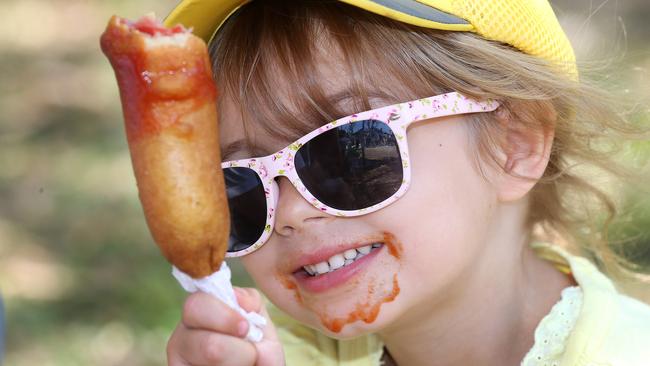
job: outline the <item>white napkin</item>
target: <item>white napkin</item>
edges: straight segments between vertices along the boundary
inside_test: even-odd
[[[231,272],[225,260],[218,271],[206,277],[199,279],[194,279],[173,266],[172,273],[184,289],[189,292],[201,291],[212,295],[225,303],[246,318],[249,324],[249,329],[246,337],[249,341],[256,342],[261,341],[263,336],[262,329],[266,324],[266,319],[258,313],[252,312],[247,312],[238,305],[231,281]]]

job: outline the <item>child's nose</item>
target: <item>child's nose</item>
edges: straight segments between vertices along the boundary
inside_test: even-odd
[[[290,236],[297,232],[301,232],[308,228],[308,226],[322,221],[331,217],[331,216],[319,210],[302,197],[297,190],[286,177],[279,177],[277,181],[279,192],[279,196],[277,199],[275,222],[275,231],[282,236]]]

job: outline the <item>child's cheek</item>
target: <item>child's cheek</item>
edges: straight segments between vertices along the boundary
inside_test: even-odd
[[[380,313],[382,305],[396,299],[400,292],[398,273],[401,268],[403,245],[392,233],[384,232],[384,245],[379,253],[367,267],[346,283],[336,288],[317,294],[302,290],[290,276],[282,273],[276,273],[276,279],[287,292],[291,294],[292,303],[288,304],[288,309],[296,309],[296,315],[300,320],[328,331],[338,336],[346,326],[351,324],[361,322],[371,324],[375,321]],[[304,318],[298,314],[308,312]]]

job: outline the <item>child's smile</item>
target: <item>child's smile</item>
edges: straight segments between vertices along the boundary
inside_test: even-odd
[[[347,324],[359,320],[371,323],[376,319],[382,303],[392,301],[400,293],[397,276],[400,265],[402,247],[392,234],[385,232],[352,241],[345,241],[332,245],[304,245],[301,250],[287,254],[281,261],[276,277],[283,286],[294,293],[293,298],[302,306],[308,309],[320,319],[320,323],[333,332],[339,332]]]
[[[367,255],[372,251],[375,253],[374,250],[379,248],[384,244],[380,242],[370,244],[359,247],[348,249],[343,252],[337,253],[326,260],[315,264],[309,264],[302,267],[304,271],[313,277],[319,277],[323,275],[337,270],[344,267],[347,268],[358,260]]]
[[[383,244],[379,242],[375,242],[358,247],[354,243],[352,248],[348,249],[331,248],[339,253],[329,256],[326,252],[331,250],[322,249],[315,253],[307,254],[303,255],[305,259],[300,262],[315,263],[301,266],[299,270],[292,273],[294,277],[300,286],[310,292],[316,293],[325,291],[344,283],[367,265],[375,258],[380,248]]]

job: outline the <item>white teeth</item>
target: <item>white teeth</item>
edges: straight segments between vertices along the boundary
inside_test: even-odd
[[[358,251],[357,253],[356,249],[348,249],[343,254],[345,259],[348,260],[354,259],[357,255]]]
[[[315,274],[321,274],[329,272],[329,266],[327,262],[321,262],[315,265],[315,272],[318,272]]]
[[[307,272],[311,274],[311,275],[315,275],[316,273],[316,266],[314,265],[308,265],[307,267],[306,265],[307,271]]]
[[[371,246],[369,245],[365,246],[362,247],[358,248],[357,247],[357,252],[358,251],[363,254],[368,254],[371,250]]]
[[[373,243],[372,245],[368,245],[355,249],[349,249],[341,253],[334,255],[327,260],[316,264],[307,265],[302,268],[311,276],[316,276],[331,272],[352,263],[356,260],[368,254],[373,249],[378,248],[383,244],[379,243]]]
[[[345,259],[342,254],[337,254],[333,256],[328,260],[328,262],[331,270],[333,270],[338,269],[344,265]]]

